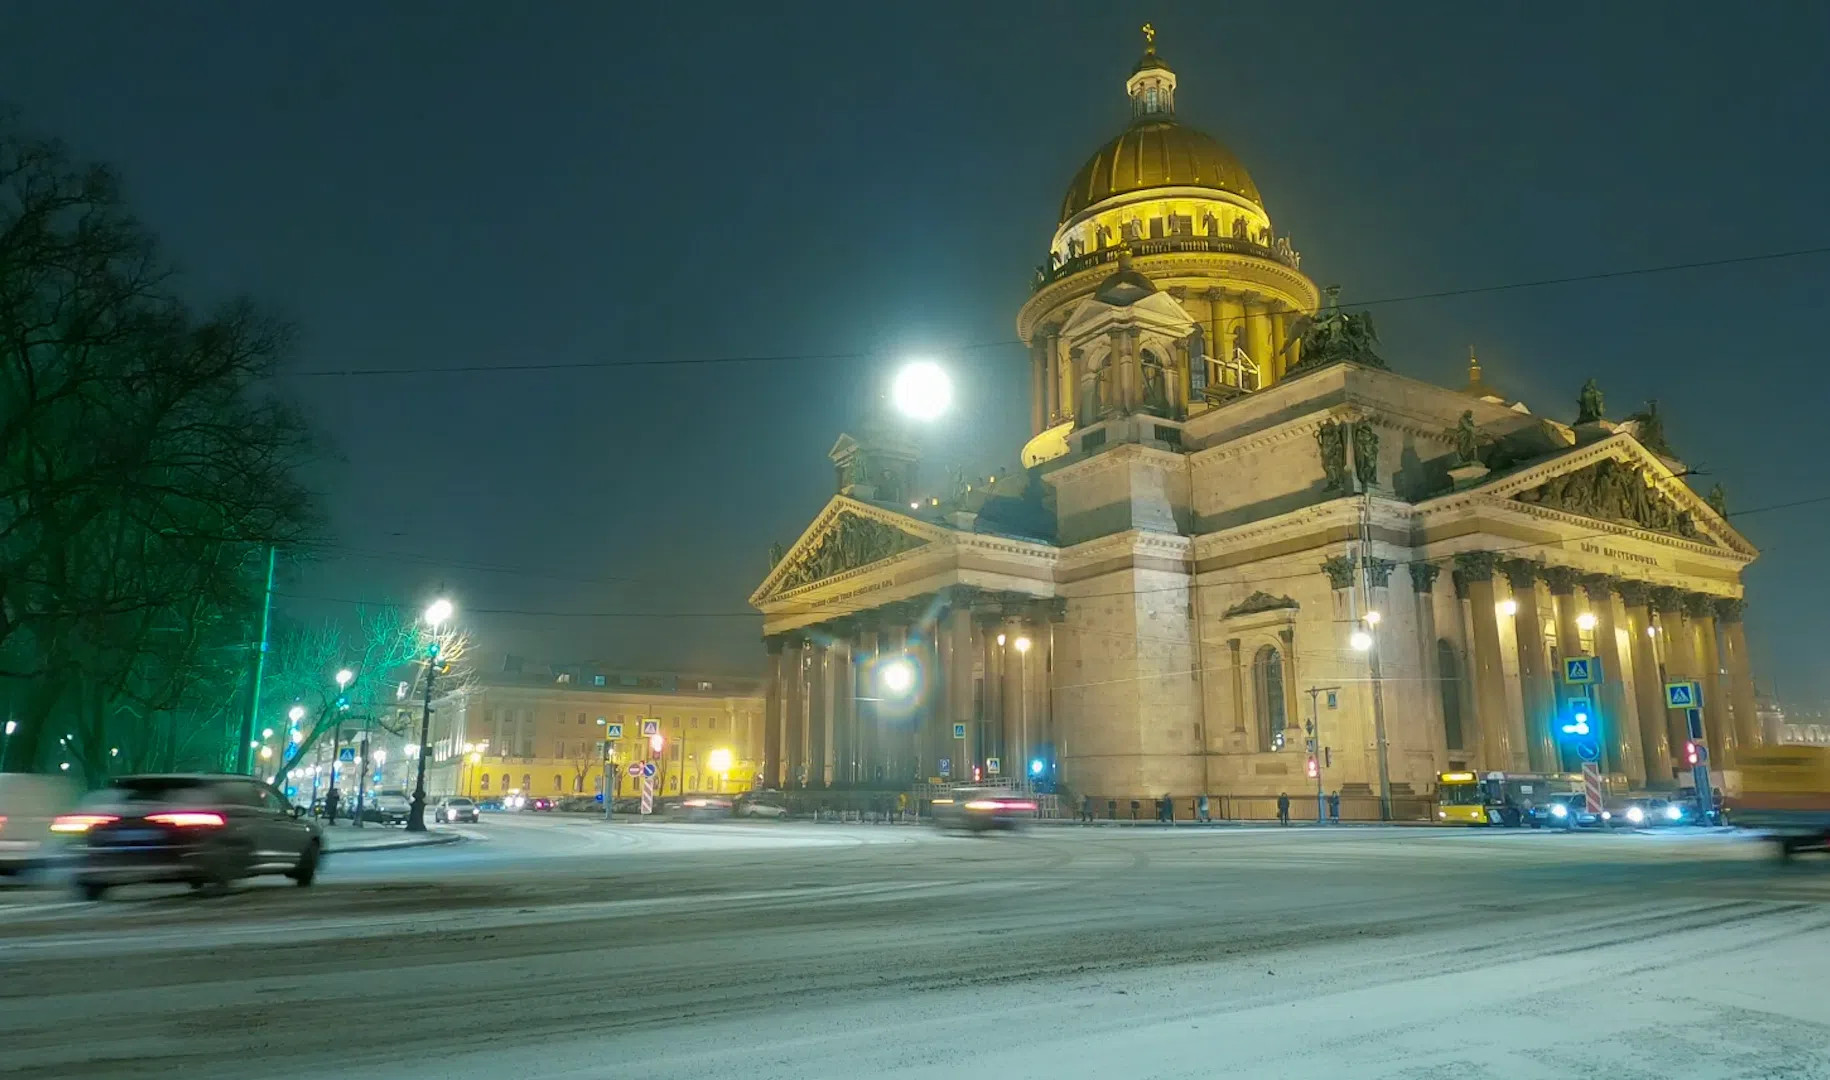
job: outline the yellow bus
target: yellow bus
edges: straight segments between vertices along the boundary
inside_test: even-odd
[[[1441,824],[1466,825],[1519,825],[1523,811],[1549,795],[1578,792],[1583,789],[1581,774],[1545,774],[1457,771],[1438,774],[1436,821]]]

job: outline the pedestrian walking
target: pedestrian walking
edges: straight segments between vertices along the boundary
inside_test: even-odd
[[[1080,806],[1080,820],[1085,823],[1091,823],[1094,819],[1094,805],[1090,794],[1083,794]]]
[[[325,805],[328,824],[336,824],[340,795],[339,790],[334,786],[329,789],[325,799]]]
[[[1338,824],[1340,819],[1340,794],[1337,790],[1327,796],[1328,812],[1331,823]]]
[[[1164,793],[1159,804],[1158,819],[1160,823],[1173,824],[1173,803],[1170,794]]]
[[[1280,824],[1287,826],[1289,822],[1290,800],[1287,792],[1280,792],[1277,801],[1277,811]]]
[[[1209,800],[1207,794],[1202,794],[1197,797],[1196,804],[1196,818],[1199,823],[1210,823]]]

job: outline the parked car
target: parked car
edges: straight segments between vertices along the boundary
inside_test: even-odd
[[[12,875],[39,868],[51,858],[56,836],[50,829],[57,816],[76,803],[76,786],[62,776],[10,773],[0,775],[0,875]]]
[[[733,801],[732,812],[739,817],[784,819],[788,816],[788,809],[780,793],[772,791],[758,791],[741,794]]]
[[[554,810],[554,801],[546,797],[527,797],[522,808],[528,811],[545,812],[550,812]]]
[[[1695,814],[1695,805],[1690,806],[1688,815],[1684,806],[1668,798],[1657,796],[1635,796],[1621,800],[1604,812],[1603,817],[1611,827],[1648,828],[1679,824]]]
[[[479,811],[477,806],[472,800],[462,797],[450,797],[439,800],[434,813],[436,823],[476,823],[479,819]]]
[[[386,824],[405,824],[411,813],[411,799],[404,791],[394,790],[383,790],[370,795],[363,808],[362,813],[364,821]]]
[[[304,887],[313,882],[324,851],[320,827],[271,786],[241,775],[145,775],[120,777],[82,801],[77,808],[54,819],[51,830],[73,841],[73,883],[84,898],[98,900],[113,886],[132,883],[175,882],[224,888],[236,880],[260,874],[283,874]]]
[[[932,822],[939,828],[955,828],[969,831],[1016,830],[1033,817],[1038,806],[1033,798],[1001,789],[960,788],[931,801]]]

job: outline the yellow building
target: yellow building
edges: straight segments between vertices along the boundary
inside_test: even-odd
[[[629,762],[654,760],[658,794],[748,790],[755,782],[763,706],[755,680],[724,676],[626,671],[585,666],[535,668],[512,657],[502,668],[480,674],[463,689],[436,701],[428,765],[428,790],[434,797],[459,793],[478,799],[499,798],[508,792],[539,797],[596,796],[607,764],[613,769],[612,794],[639,794],[639,782],[625,774]],[[642,735],[643,720],[655,721],[663,743],[657,753]],[[605,739],[620,727],[620,738]]]
[[[1690,489],[1654,408],[1611,422],[1598,386],[1572,393],[1568,421],[1542,417],[1494,389],[1471,356],[1467,386],[1442,388],[1388,369],[1369,316],[1341,308],[1312,285],[1245,168],[1222,145],[1179,122],[1175,75],[1151,43],[1125,83],[1131,121],[1075,174],[1016,328],[1029,348],[1033,420],[1020,474],[923,488],[910,439],[879,418],[833,447],[839,489],[754,592],[770,658],[761,753],[765,783],[899,788],[934,777],[1029,777],[1102,802],[1202,794],[1264,800],[1328,789],[1379,803],[1427,794],[1441,771],[1569,772],[1590,752],[1617,786],[1669,788],[1685,781],[1686,716],[1666,706],[1666,682],[1696,681],[1707,740],[1718,765],[1761,738],[1742,616],[1742,573],[1757,553],[1710,501]],[[1563,731],[1577,707],[1594,721],[1587,736]],[[1593,681],[1571,682],[1563,660],[1576,659]]]

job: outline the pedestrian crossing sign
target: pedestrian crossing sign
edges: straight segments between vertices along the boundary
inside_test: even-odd
[[[641,722],[641,731],[643,736],[651,736],[659,734],[660,723],[659,719],[643,719]]]
[[[962,740],[966,738],[966,724],[962,723],[956,723],[952,725],[953,738],[957,740]]]
[[[1669,682],[1665,684],[1667,703],[1669,708],[1690,708],[1699,705],[1699,696],[1696,691],[1696,685],[1688,680],[1680,682]]]
[[[989,775],[999,775],[1001,772],[1001,759],[997,757],[991,757],[986,759],[986,770]]]
[[[622,738],[622,725],[619,723],[606,724],[606,737],[611,740],[617,740]]]
[[[1600,673],[1597,659],[1592,656],[1571,656],[1563,659],[1564,682],[1571,684],[1591,684],[1597,681]]]
[[[353,747],[344,747],[339,750],[338,759],[340,763],[353,763],[356,759],[356,749]]]

